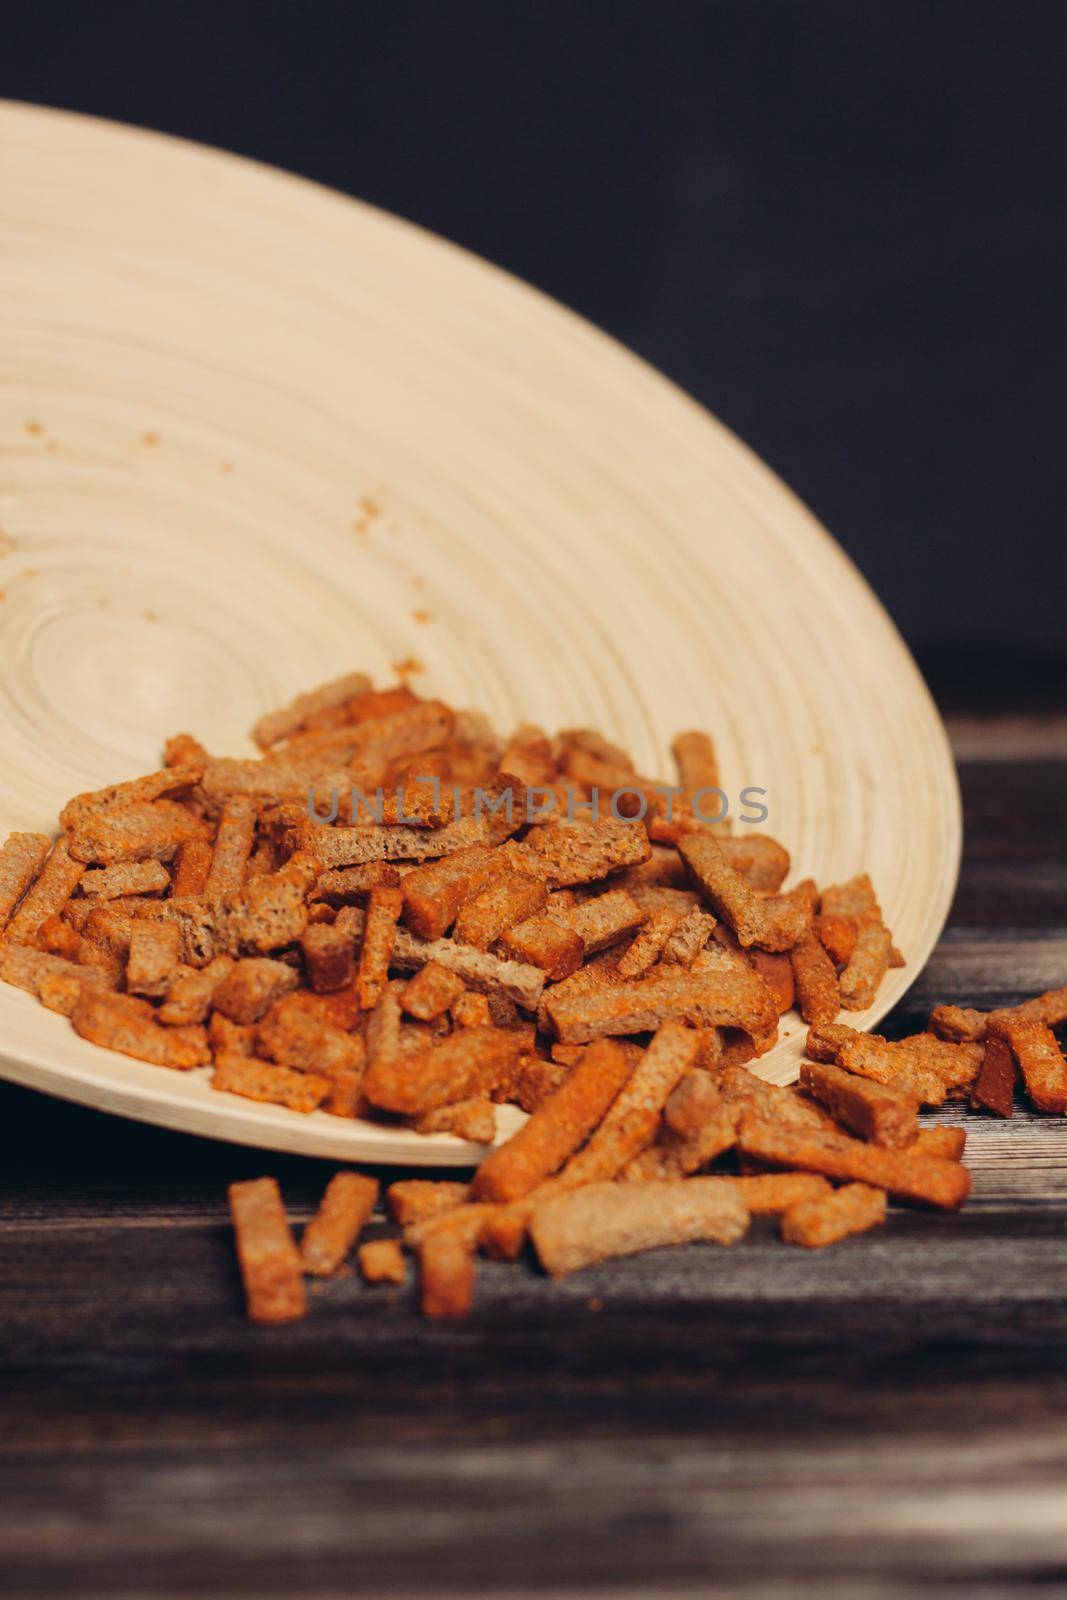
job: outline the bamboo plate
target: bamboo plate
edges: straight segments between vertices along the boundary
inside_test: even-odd
[[[869,869],[908,967],[891,974],[860,1026],[881,1018],[919,971],[943,926],[955,884],[961,835],[957,785],[944,731],[915,666],[881,606],[822,527],[732,435],[662,377],[592,327],[504,273],[397,219],[274,170],[152,134],[46,109],[0,106],[0,591],[1,827],[49,829],[69,795],[156,766],[163,736],[187,728],[221,753],[242,753],[255,716],[300,689],[356,665],[388,682],[398,662],[420,665],[419,687],[508,723],[593,724],[628,744],[642,770],[670,773],[666,746],[677,727],[703,724],[717,734],[727,789],[765,788],[770,830],[789,845],[797,868],[826,882]],[[178,1075],[96,1049],[25,994],[0,985],[4,1077],[109,1111],[231,1141],[333,1157],[443,1165],[473,1157],[462,1142],[263,1106],[210,1090],[202,1075]],[[788,1082],[802,1053],[800,1022],[787,1017],[784,1040],[758,1066],[765,1077]]]

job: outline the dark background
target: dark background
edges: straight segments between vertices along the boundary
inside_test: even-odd
[[[0,63],[0,94],[80,109],[198,139],[284,166],[419,221],[525,277],[619,336],[701,399],[781,473],[846,546],[887,604],[945,697],[999,659],[1005,681],[1058,696],[1065,685],[1067,564],[1061,443],[1064,137],[1062,81],[1067,50],[1067,7],[900,0],[729,0],[716,4],[346,3],[266,4],[259,0],[93,0],[92,5],[7,0]]]

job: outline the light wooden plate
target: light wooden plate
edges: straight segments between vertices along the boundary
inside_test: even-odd
[[[710,415],[605,335],[514,279],[397,219],[274,170],[152,134],[50,110],[0,106],[0,590],[0,826],[48,829],[70,794],[154,767],[165,735],[188,728],[221,753],[242,753],[254,717],[299,690],[356,665],[388,682],[397,663],[420,664],[418,686],[497,720],[595,725],[629,745],[642,770],[669,774],[668,739],[680,726],[708,726],[718,738],[728,790],[766,789],[770,830],[790,846],[796,868],[826,882],[869,869],[909,966],[892,974],[858,1025],[871,1025],[900,997],[929,954],[951,904],[960,847],[959,791],[943,728],[913,662],[887,616],[840,549],[780,482]],[[24,994],[0,985],[3,1076],[110,1111],[227,1140],[341,1158],[439,1164],[471,1159],[470,1145],[249,1103],[211,1090],[201,1075],[177,1075],[96,1049]],[[783,1040],[757,1069],[778,1082],[794,1077],[801,1050],[800,1022],[787,1017]]]

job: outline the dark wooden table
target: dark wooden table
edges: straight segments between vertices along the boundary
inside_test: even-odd
[[[524,1268],[481,1267],[476,1312],[467,1323],[427,1326],[414,1314],[412,1289],[368,1291],[355,1276],[322,1287],[304,1324],[265,1332],[243,1319],[224,1195],[231,1178],[276,1171],[296,1219],[309,1215],[330,1168],[150,1130],[6,1086],[0,1087],[0,1593],[23,1596],[624,1595],[990,1595],[1067,1587],[1067,1124],[1018,1114],[1010,1125],[967,1118],[976,1195],[958,1217],[894,1212],[886,1230],[817,1255],[786,1248],[763,1226],[731,1253],[700,1245],[614,1264],[554,1286]],[[966,860],[951,923],[933,960],[890,1022],[892,1033],[921,1026],[933,1000],[1001,1004],[1067,978],[1067,718],[955,717],[967,820]]]

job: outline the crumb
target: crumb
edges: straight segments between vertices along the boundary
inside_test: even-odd
[[[599,1313],[603,1308],[603,1302],[601,1298],[597,1297],[592,1297],[587,1300],[587,1310],[592,1313]]]
[[[367,496],[362,496],[357,504],[357,514],[353,522],[353,527],[356,532],[362,535],[368,534],[372,523],[381,516],[381,509],[377,503]]]
[[[426,668],[415,656],[409,656],[400,660],[391,663],[393,671],[402,679],[425,672]]]
[[[155,447],[160,441],[160,436],[155,431],[148,431],[143,434],[141,442],[145,447]]]
[[[225,460],[219,463],[219,472],[224,475],[229,475],[234,471],[233,461]]]
[[[158,616],[156,612],[152,610],[145,610],[143,613],[143,619],[149,622],[154,622],[158,621]]]
[[[37,421],[27,421],[24,426],[26,432],[32,436],[40,436],[44,434],[45,430],[43,425]]]
[[[413,621],[419,624],[428,624],[433,620],[432,613],[422,608],[417,608],[412,611],[411,615]]]

